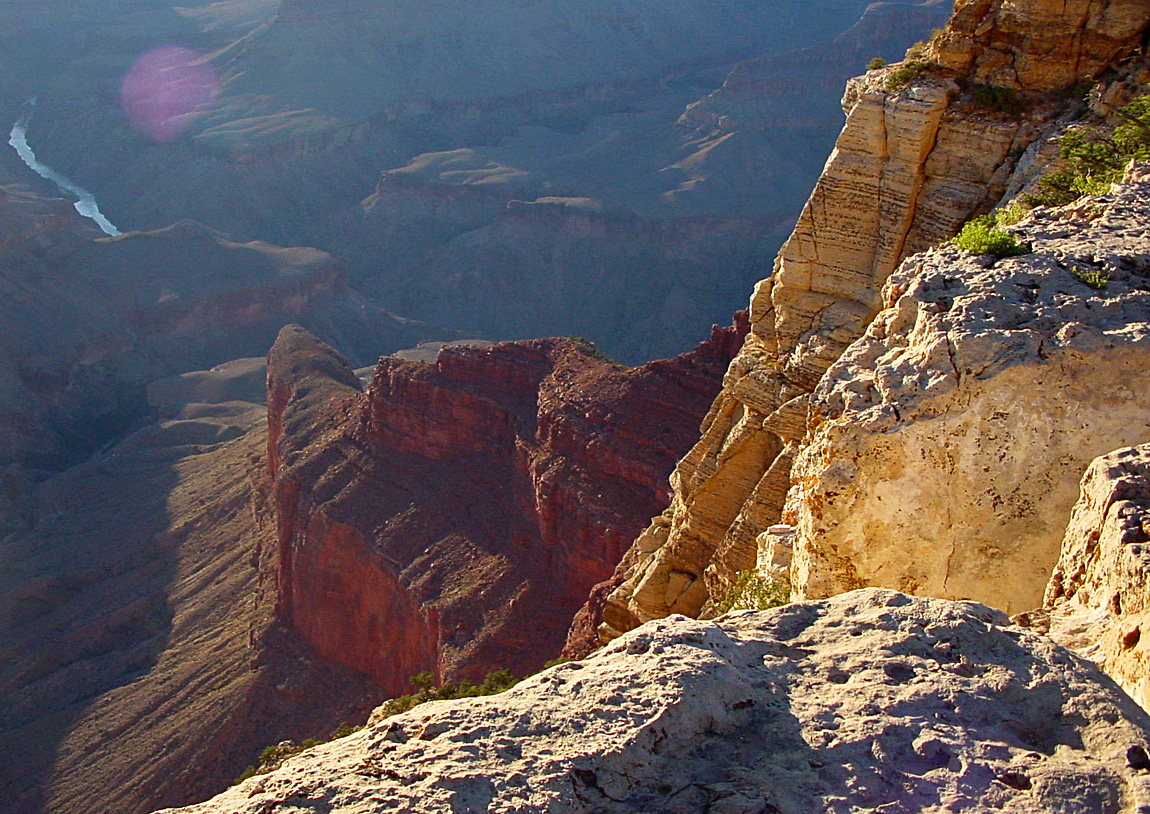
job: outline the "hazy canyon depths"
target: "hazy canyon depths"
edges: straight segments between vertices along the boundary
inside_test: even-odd
[[[743,305],[751,285],[769,272],[772,257],[793,222],[842,121],[837,105],[842,82],[875,54],[891,58],[946,19],[943,5],[869,5],[855,0],[704,3],[684,0],[654,10],[642,4],[449,4],[433,15],[418,3],[312,2],[131,3],[93,20],[90,5],[56,0],[16,15],[4,51],[27,82],[6,92],[0,104],[14,120],[27,97],[39,97],[28,135],[40,158],[96,194],[106,215],[123,230],[159,228],[191,218],[236,240],[317,246],[346,263],[352,286],[374,303],[396,313],[493,339],[586,335],[613,357],[632,363],[680,353]],[[174,43],[204,54],[218,93],[179,139],[155,144],[131,125],[120,105],[120,83],[135,59],[158,43]],[[62,32],[50,28],[54,14],[70,21]]]
[[[670,444],[658,421],[626,421],[625,415],[668,415],[669,383],[703,401],[741,332],[717,333],[701,355],[624,371],[570,340],[443,348],[432,364],[384,359],[366,391],[337,352],[290,328],[271,354],[269,445],[259,430],[259,364],[239,363],[149,388],[150,409],[167,416],[62,475],[10,496],[27,526],[4,540],[13,557],[3,619],[18,634],[4,686],[22,748],[11,796],[23,809],[145,808],[221,786],[259,745],[328,729],[364,710],[409,667],[476,676],[488,648],[536,662],[558,626],[523,634],[532,603],[546,590],[576,602],[630,538],[622,525],[600,535],[616,498],[642,515],[667,494],[660,478],[692,431]],[[1031,181],[1053,153],[1050,138],[1073,119],[1099,123],[1144,81],[1136,54],[1147,24],[1144,4],[964,4],[926,54],[936,66],[898,90],[886,86],[890,68],[850,83],[847,127],[774,273],[752,297],[749,334],[704,425],[704,437],[675,473],[673,510],[656,521],[579,618],[585,647],[607,592],[605,634],[676,609],[699,613],[751,555],[759,532],[782,516],[799,527],[794,587],[813,596],[873,582],[932,592],[918,560],[929,545],[914,538],[938,507],[905,494],[899,511],[867,515],[896,522],[894,556],[868,562],[885,529],[828,522],[881,496],[894,459],[868,454],[876,470],[851,469],[853,450],[894,437],[908,445],[940,416],[971,428],[947,455],[915,464],[916,483],[955,471],[979,441],[1017,449],[1054,415],[1077,448],[1041,463],[1061,504],[1027,515],[1028,462],[986,461],[988,486],[1022,512],[1010,521],[1045,540],[1021,552],[1033,565],[1011,570],[1037,599],[1054,563],[1077,477],[1091,456],[1140,439],[1136,396],[1100,389],[1083,397],[1114,398],[1120,427],[1095,439],[1061,406],[997,427],[994,403],[1053,354],[1061,375],[1102,357],[1117,380],[1140,366],[1144,179],[1071,209],[1035,213],[1015,229],[1035,251],[992,265],[943,248],[899,262]],[[1020,698],[1035,689],[1038,707],[989,739],[998,747],[968,754],[969,722],[957,707],[930,711],[957,727],[920,742],[891,733],[856,774],[811,777],[810,800],[835,801],[862,789],[858,805],[889,808],[915,781],[888,773],[904,754],[928,778],[915,788],[925,805],[1115,810],[1143,804],[1144,724],[1097,672],[1044,641],[1013,630],[1049,664],[1075,665],[1075,689],[1054,687],[1037,665],[1010,679],[1002,650],[953,660],[966,694]],[[1036,624],[1093,654],[1126,686],[1140,693],[1140,484],[1136,449],[1097,464]],[[911,637],[890,647],[950,655],[875,665],[873,678],[939,699],[948,695],[929,664],[951,664],[955,638],[923,638],[927,618],[985,634],[1004,621],[986,609],[922,603],[896,626]],[[300,277],[293,267],[333,268],[334,308],[365,309],[360,277],[321,252],[244,243],[187,223],[176,228],[228,253],[282,259],[271,279]],[[593,243],[614,214],[599,198],[550,196],[508,207],[500,226],[558,221]],[[603,769],[575,757],[567,784],[584,805],[648,806],[627,776],[657,770],[642,756]],[[52,229],[92,242],[59,203],[16,188],[22,256],[50,257]],[[725,776],[711,761],[671,807],[779,807],[752,779]],[[959,592],[1001,589],[977,567],[1014,554],[986,525],[950,533]],[[832,615],[832,629],[873,613],[885,633],[911,599],[875,592],[793,607],[780,620]],[[685,115],[729,123],[738,92],[788,60],[821,64],[814,51],[741,63],[724,86]],[[296,780],[287,774],[241,787],[253,807],[358,790]],[[382,179],[365,213],[424,171],[472,172],[474,153],[428,156]],[[477,618],[462,612],[472,586],[420,559],[427,552],[482,567],[492,604]],[[681,728],[687,738],[769,724],[740,701]],[[439,487],[453,476],[470,495],[462,518],[443,514],[441,498],[409,503],[412,483]],[[1032,104],[1024,116],[984,109],[970,90],[977,81],[1015,89]],[[269,311],[262,286],[248,302],[260,332],[329,291],[322,286]],[[405,619],[402,664],[370,659],[387,619]],[[184,332],[156,332],[188,356],[223,335],[183,318]],[[795,662],[832,634],[796,641],[788,622],[767,649]],[[323,338],[355,355],[355,337],[340,336],[338,310],[312,324]],[[622,218],[660,247],[672,239],[636,208]],[[326,591],[352,600],[356,624],[345,624],[315,597]],[[800,739],[809,748],[825,716],[800,700]],[[975,491],[970,518],[1002,522],[993,494]],[[421,782],[367,754],[365,776]],[[1084,750],[1071,769],[1042,760],[1061,746]],[[1056,91],[1098,77],[1086,106]],[[93,244],[97,251],[157,242],[143,234]],[[1074,720],[1047,742],[1036,733],[1061,712]],[[1084,717],[1061,700],[1082,692],[1099,699]],[[612,655],[651,646],[641,631],[613,648]],[[482,207],[482,192],[448,190],[448,200]],[[863,724],[837,754],[876,740]],[[482,785],[453,792],[468,806],[489,792]],[[1087,266],[1108,279],[1097,291],[1078,279]],[[558,571],[567,582],[542,590],[533,576]],[[510,560],[532,563],[528,580],[509,578]],[[851,673],[814,670],[820,689]],[[373,310],[390,327],[434,331]],[[383,723],[362,738],[410,736]],[[467,241],[490,252],[492,229]],[[428,742],[443,734],[415,713]],[[146,475],[158,488],[141,495],[134,483]]]
[[[1056,152],[1052,140],[1069,126],[1112,127],[1115,107],[1145,90],[1144,37],[1150,21],[1145,3],[969,3],[925,51],[926,63],[900,87],[887,84],[894,69],[876,70],[847,88],[847,127],[772,275],[751,300],[750,331],[703,426],[703,437],[675,471],[673,506],[644,532],[610,583],[601,634],[609,643],[592,658],[552,669],[494,699],[438,703],[387,719],[185,811],[348,810],[375,803],[400,810],[719,811],[1142,811],[1148,804],[1147,716],[1096,665],[1146,703],[1147,445],[1150,423],[1136,382],[1145,365],[1150,178],[1136,165],[1114,189],[1060,208],[1039,207],[1008,228],[1023,248],[1017,257],[976,256],[938,242],[966,219],[1028,188]],[[668,614],[706,615],[735,572],[752,565],[761,532],[781,518],[795,524],[795,558],[789,578],[801,601],[764,613],[740,613],[706,623]],[[980,594],[1023,613],[1012,628],[1002,612],[968,602],[911,598],[867,583],[945,594]],[[1025,112],[987,109],[974,91],[984,80],[1021,95]],[[1055,92],[1094,79],[1087,99],[1076,103]],[[1092,665],[1034,630],[1046,632],[1096,661]]]

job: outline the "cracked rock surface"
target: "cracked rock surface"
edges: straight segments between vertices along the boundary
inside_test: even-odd
[[[1135,812],[1150,802],[1149,717],[1092,665],[1044,637],[1010,626],[1003,614],[981,605],[911,597],[888,590],[866,589],[819,601],[701,621],[675,616],[649,623],[616,640],[592,659],[554,667],[498,696],[427,704],[305,753],[268,775],[252,778],[204,804],[168,811],[184,814],[279,812],[678,812],[808,814],[812,812],[1108,812]]]
[[[1150,413],[1138,380],[1150,364],[1150,239],[1144,214],[1150,210],[1150,180],[1143,170],[1113,192],[1060,210],[1039,209],[1012,229],[1030,252],[1000,261],[946,246],[909,258],[885,285],[883,312],[828,371],[812,396],[808,441],[795,461],[786,512],[798,525],[793,583],[808,599],[873,584],[945,598],[971,598],[1015,613],[1039,606],[1078,493],[1078,481],[1090,460],[1117,447],[1150,441]]]

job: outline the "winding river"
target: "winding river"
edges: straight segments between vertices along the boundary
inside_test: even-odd
[[[11,128],[9,143],[27,166],[43,178],[52,182],[65,196],[78,198],[73,206],[84,217],[91,219],[106,235],[113,236],[122,234],[100,211],[94,195],[76,184],[50,167],[38,161],[27,140],[27,129],[32,113],[30,111],[23,114]]]

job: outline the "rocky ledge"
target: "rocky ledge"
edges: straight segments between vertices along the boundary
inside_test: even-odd
[[[269,775],[248,780],[206,803],[177,810],[183,814],[253,814],[275,810],[340,814],[363,811],[454,812],[470,811],[791,813],[826,812],[1048,812],[1092,814],[1144,811],[1150,800],[1149,717],[1092,665],[1043,637],[1010,625],[1001,613],[979,604],[916,598],[882,589],[864,589],[825,600],[701,621],[677,616],[649,623],[615,641],[593,658],[554,667],[496,697],[432,703],[374,723],[359,733],[306,752]]]
[[[794,465],[786,516],[798,526],[792,583],[807,599],[872,584],[946,598],[973,598],[1014,613],[1039,606],[1078,493],[1078,480],[1092,459],[1117,447],[1150,441],[1145,399],[1134,384],[1150,362],[1150,242],[1144,218],[1150,207],[1150,177],[1138,171],[1114,191],[1059,210],[1038,209],[1012,229],[1028,252],[998,261],[946,246],[909,258],[885,285],[883,312],[829,370],[811,396],[808,435]]]

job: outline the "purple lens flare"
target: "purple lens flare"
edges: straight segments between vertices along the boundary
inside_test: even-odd
[[[204,56],[184,47],[165,45],[153,49],[140,56],[127,72],[121,86],[121,105],[130,123],[155,142],[166,143],[179,138],[205,110],[219,92],[219,76]]]

